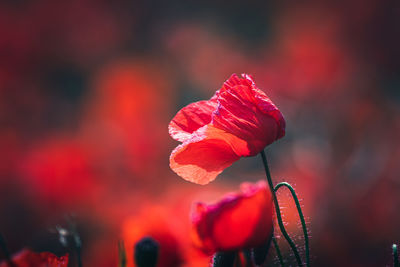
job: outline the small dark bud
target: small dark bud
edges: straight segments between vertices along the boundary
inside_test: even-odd
[[[261,265],[265,262],[269,249],[271,245],[272,237],[273,233],[272,232],[269,238],[266,243],[260,246],[253,249],[253,255],[254,261],[256,265]]]
[[[134,250],[134,256],[135,262],[138,267],[155,267],[157,263],[159,254],[159,245],[157,241],[150,237],[145,237],[136,243]]]
[[[235,252],[216,252],[213,258],[213,267],[231,267],[234,265],[235,257],[237,253]]]

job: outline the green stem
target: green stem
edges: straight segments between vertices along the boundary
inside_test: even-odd
[[[245,259],[246,263],[246,265],[244,266],[248,267],[252,267],[253,265],[251,254],[251,251],[248,249],[244,250],[243,251],[243,255]]]
[[[234,266],[238,267],[242,267],[240,256],[240,252],[238,251],[235,256],[235,262]]]
[[[281,232],[284,237],[287,241],[293,252],[295,256],[298,266],[303,266],[303,264],[300,256],[296,246],[295,244],[288,234],[284,226],[283,221],[281,215],[279,204],[274,188],[266,157],[264,150],[262,152],[261,150],[261,155],[264,166],[267,179],[273,198],[278,224]]]
[[[392,246],[393,253],[394,267],[398,267],[400,266],[399,264],[398,251],[397,246],[398,245],[394,244]]]
[[[119,241],[118,244],[119,263],[119,267],[126,267],[127,262],[126,253],[124,245],[124,243],[123,241]]]
[[[289,183],[285,182],[281,182],[276,185],[274,189],[275,192],[281,187],[283,186],[288,188],[290,191],[295,202],[297,209],[301,222],[305,240],[305,244],[306,262],[306,266],[308,267],[310,266],[309,253],[309,240],[308,233],[305,220],[304,218],[300,204],[294,189]]]
[[[275,237],[273,235],[272,240],[272,241],[276,250],[277,255],[281,265],[283,267],[285,266],[283,260],[282,254],[281,253],[277,242]]]
[[[67,218],[69,226],[69,230],[74,240],[75,250],[76,251],[77,263],[78,267],[82,267],[83,266],[82,263],[81,251],[82,247],[82,242],[78,232],[76,224],[72,216]]]
[[[12,260],[9,252],[4,238],[2,234],[0,234],[0,245],[1,249],[3,252],[6,258],[6,261],[10,267],[14,267],[16,266]]]
[[[80,237],[76,232],[75,235],[76,249],[77,255],[78,267],[82,267],[83,266],[82,264],[81,249],[82,247]]]

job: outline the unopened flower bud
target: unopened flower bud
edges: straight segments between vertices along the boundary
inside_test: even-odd
[[[236,252],[216,252],[213,258],[213,267],[231,267],[233,266],[236,254]]]
[[[157,241],[150,237],[145,237],[136,243],[134,250],[134,256],[135,262],[138,267],[155,267],[157,263],[159,254],[159,245]]]

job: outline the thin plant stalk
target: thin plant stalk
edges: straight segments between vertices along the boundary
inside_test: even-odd
[[[124,243],[123,241],[119,241],[118,244],[119,263],[119,267],[126,267],[127,263],[126,253]]]
[[[72,228],[72,234],[75,242],[74,242],[77,260],[78,267],[82,267],[83,266],[82,262],[81,251],[82,247],[82,243],[79,235],[76,229],[75,225],[73,225]]]
[[[82,242],[77,229],[75,222],[74,222],[72,217],[67,217],[68,222],[70,230],[71,233],[74,240],[74,245],[76,253],[78,267],[82,267],[83,266],[82,261],[81,252],[82,246]]]
[[[394,267],[400,267],[398,253],[398,249],[396,244],[393,244],[392,247],[393,253],[393,257]]]
[[[252,259],[251,256],[251,251],[249,249],[245,249],[247,250],[242,251],[246,264],[245,266],[248,267],[252,267],[253,265]]]
[[[82,263],[81,250],[81,246],[80,244],[76,246],[76,250],[77,256],[78,267],[82,267],[83,266]]]
[[[296,246],[295,244],[288,234],[284,226],[280,210],[279,204],[274,188],[271,176],[267,162],[266,156],[264,150],[260,152],[262,159],[267,179],[273,198],[278,224],[281,232],[284,237],[287,241],[293,252],[295,256],[298,266],[303,266],[303,264],[300,256]]]
[[[235,256],[235,262],[234,266],[237,267],[242,267],[240,253],[241,252],[237,252]]]
[[[283,258],[281,253],[276,239],[274,235],[272,238],[272,241],[276,250],[277,255],[280,263],[282,267],[286,266],[284,265]]]
[[[16,267],[16,266],[12,260],[8,249],[4,238],[2,234],[0,234],[0,245],[1,249],[3,252],[6,258],[6,261],[10,267]]]
[[[287,187],[290,191],[295,202],[302,226],[304,236],[305,240],[305,244],[306,262],[306,266],[310,266],[309,251],[309,240],[308,233],[305,220],[304,217],[300,204],[294,189],[289,183],[285,182],[281,182],[276,185],[274,189],[275,193],[280,187]]]

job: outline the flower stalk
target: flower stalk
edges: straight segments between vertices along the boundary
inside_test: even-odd
[[[295,244],[288,234],[284,226],[280,210],[279,204],[273,184],[266,157],[264,150],[263,149],[260,153],[262,158],[263,163],[267,179],[273,198],[273,200],[276,212],[278,224],[281,232],[284,237],[287,241],[293,252],[295,256],[298,266],[303,266],[303,264],[297,248]]]
[[[126,251],[125,250],[124,242],[122,240],[118,242],[118,246],[119,262],[119,267],[126,267],[127,263]]]
[[[79,234],[77,228],[75,221],[74,223],[74,219],[72,216],[68,216],[67,219],[69,227],[70,230],[69,230],[74,242],[74,247],[76,254],[76,258],[78,267],[82,267],[83,266],[82,261],[82,256],[81,252],[82,248],[82,242]]]
[[[280,263],[282,267],[284,267],[285,266],[282,255],[281,253],[277,242],[275,236],[273,236],[272,239],[272,241],[276,250],[277,255]]]
[[[310,266],[309,253],[309,240],[308,233],[305,220],[302,211],[301,206],[298,199],[294,189],[289,183],[285,182],[281,182],[276,185],[274,189],[275,193],[280,187],[287,187],[290,191],[295,202],[302,226],[304,236],[305,240],[305,244],[306,262],[306,266]]]
[[[2,234],[0,234],[0,244],[1,250],[2,250],[5,257],[6,257],[6,261],[10,267],[16,267],[16,266],[12,260],[8,249],[4,238]]]
[[[248,267],[253,267],[254,263],[253,265],[252,257],[252,253],[250,249],[246,249],[242,251],[245,261],[245,266]]]
[[[394,267],[400,267],[398,253],[398,249],[396,244],[393,244],[392,247],[393,253],[393,257]]]

